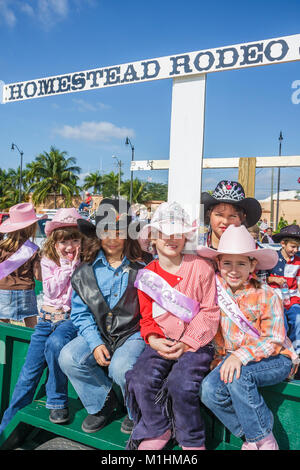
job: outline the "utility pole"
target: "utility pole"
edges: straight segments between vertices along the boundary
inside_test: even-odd
[[[121,179],[121,170],[122,164],[121,160],[120,160],[114,155],[113,154],[112,158],[116,159],[118,168],[119,169],[118,172],[118,196],[120,199],[120,195]]]
[[[279,201],[280,183],[280,172],[281,168],[279,166],[278,168],[278,172],[277,191],[277,198],[276,217],[276,228],[277,230],[279,219]],[[282,135],[282,131],[280,131],[279,140],[279,156],[281,156],[281,149],[283,137]]]
[[[14,150],[16,148],[20,154],[20,174],[19,191],[19,203],[21,203],[22,197],[22,172],[23,154],[24,154],[23,151],[20,150],[16,144],[12,143],[11,150]]]
[[[130,145],[131,149],[131,162],[135,161],[134,160],[134,147],[131,142],[129,138],[127,136],[125,142],[126,145]],[[131,206],[132,203],[132,199],[133,187],[133,172],[131,168],[130,188],[130,196],[129,200]]]
[[[270,225],[274,231],[274,206],[273,193],[274,175],[274,168],[272,168],[271,173],[271,187],[270,204]]]

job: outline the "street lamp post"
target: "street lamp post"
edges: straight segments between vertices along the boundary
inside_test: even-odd
[[[112,158],[116,159],[119,170],[118,171],[118,196],[120,199],[120,194],[121,178],[121,170],[122,164],[121,160],[120,160],[114,155],[113,154]]]
[[[19,192],[19,204],[21,201],[22,183],[22,171],[23,155],[23,151],[20,150],[16,144],[12,143],[11,150],[14,150],[15,148],[19,151],[20,155],[20,175]]]
[[[134,147],[131,142],[129,138],[127,136],[126,139],[125,143],[126,145],[130,145],[132,153],[131,163],[132,162],[134,161]],[[133,186],[133,172],[131,168],[130,190],[130,205],[132,204],[132,200]]]
[[[276,230],[278,227],[279,209],[279,201],[280,183],[280,172],[281,168],[279,166],[278,169],[278,173],[277,192],[277,198],[276,217]],[[282,135],[282,131],[280,131],[279,140],[279,156],[281,156],[281,149],[283,137]]]

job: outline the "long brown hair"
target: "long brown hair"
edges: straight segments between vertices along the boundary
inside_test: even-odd
[[[82,240],[86,238],[78,229],[77,227],[66,227],[54,229],[46,239],[43,246],[41,255],[46,257],[53,261],[58,265],[60,265],[59,258],[55,247],[56,243],[72,239],[80,239]],[[81,245],[81,255],[83,248]]]
[[[20,246],[26,241],[30,238],[34,239],[37,229],[37,222],[29,226],[22,229],[7,233],[6,238],[0,241],[0,248],[9,252],[13,252],[17,251]]]
[[[122,256],[126,256],[127,259],[132,262],[143,261],[147,263],[150,261],[149,257],[141,248],[137,240],[132,239],[128,237],[125,240]],[[93,263],[99,251],[102,247],[101,241],[98,237],[89,238],[85,237],[83,244],[83,254],[82,258],[83,262],[89,263]]]

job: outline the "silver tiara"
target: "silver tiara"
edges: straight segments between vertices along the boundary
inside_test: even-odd
[[[213,197],[217,199],[228,199],[234,201],[240,201],[244,199],[245,197],[243,190],[240,184],[239,184],[235,182],[227,181],[223,181],[218,184],[213,194]]]

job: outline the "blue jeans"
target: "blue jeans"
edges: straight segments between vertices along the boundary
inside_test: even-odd
[[[13,320],[18,321],[22,321],[26,318],[35,316],[39,315],[38,314],[36,295],[34,290],[0,290],[0,319]]]
[[[128,338],[123,345],[116,349],[111,359],[109,367],[102,367],[98,365],[88,345],[83,337],[79,335],[62,349],[59,358],[59,363],[61,368],[68,377],[84,406],[89,414],[95,414],[101,410],[108,394],[112,387],[113,382],[119,385],[125,398],[125,375],[128,370],[132,368],[138,358],[145,348],[145,342],[141,337],[139,331]]]
[[[241,367],[241,375],[239,379],[234,378],[232,382],[225,384],[220,378],[220,371],[221,363],[203,380],[200,392],[200,396],[202,401],[233,434],[238,437],[245,436],[246,442],[256,442],[264,438],[272,431],[273,425],[273,416],[263,399],[258,389],[260,387],[273,385],[281,382],[288,377],[292,366],[292,362],[288,357],[281,355],[277,355],[262,360],[258,362],[251,362],[246,365]]]
[[[288,310],[284,308],[284,313],[285,323],[287,334],[293,344],[294,348],[298,355],[300,355],[300,304],[293,304]]]
[[[18,411],[32,402],[37,387],[45,367],[48,366],[49,375],[46,385],[46,390],[47,398],[46,407],[50,409],[62,409],[67,407],[68,400],[67,391],[67,378],[58,365],[58,357],[62,347],[76,336],[77,331],[71,320],[63,320],[55,323],[51,321],[39,319],[34,332],[32,335],[25,362],[21,371],[9,405],[3,416],[0,428],[0,434]]]

